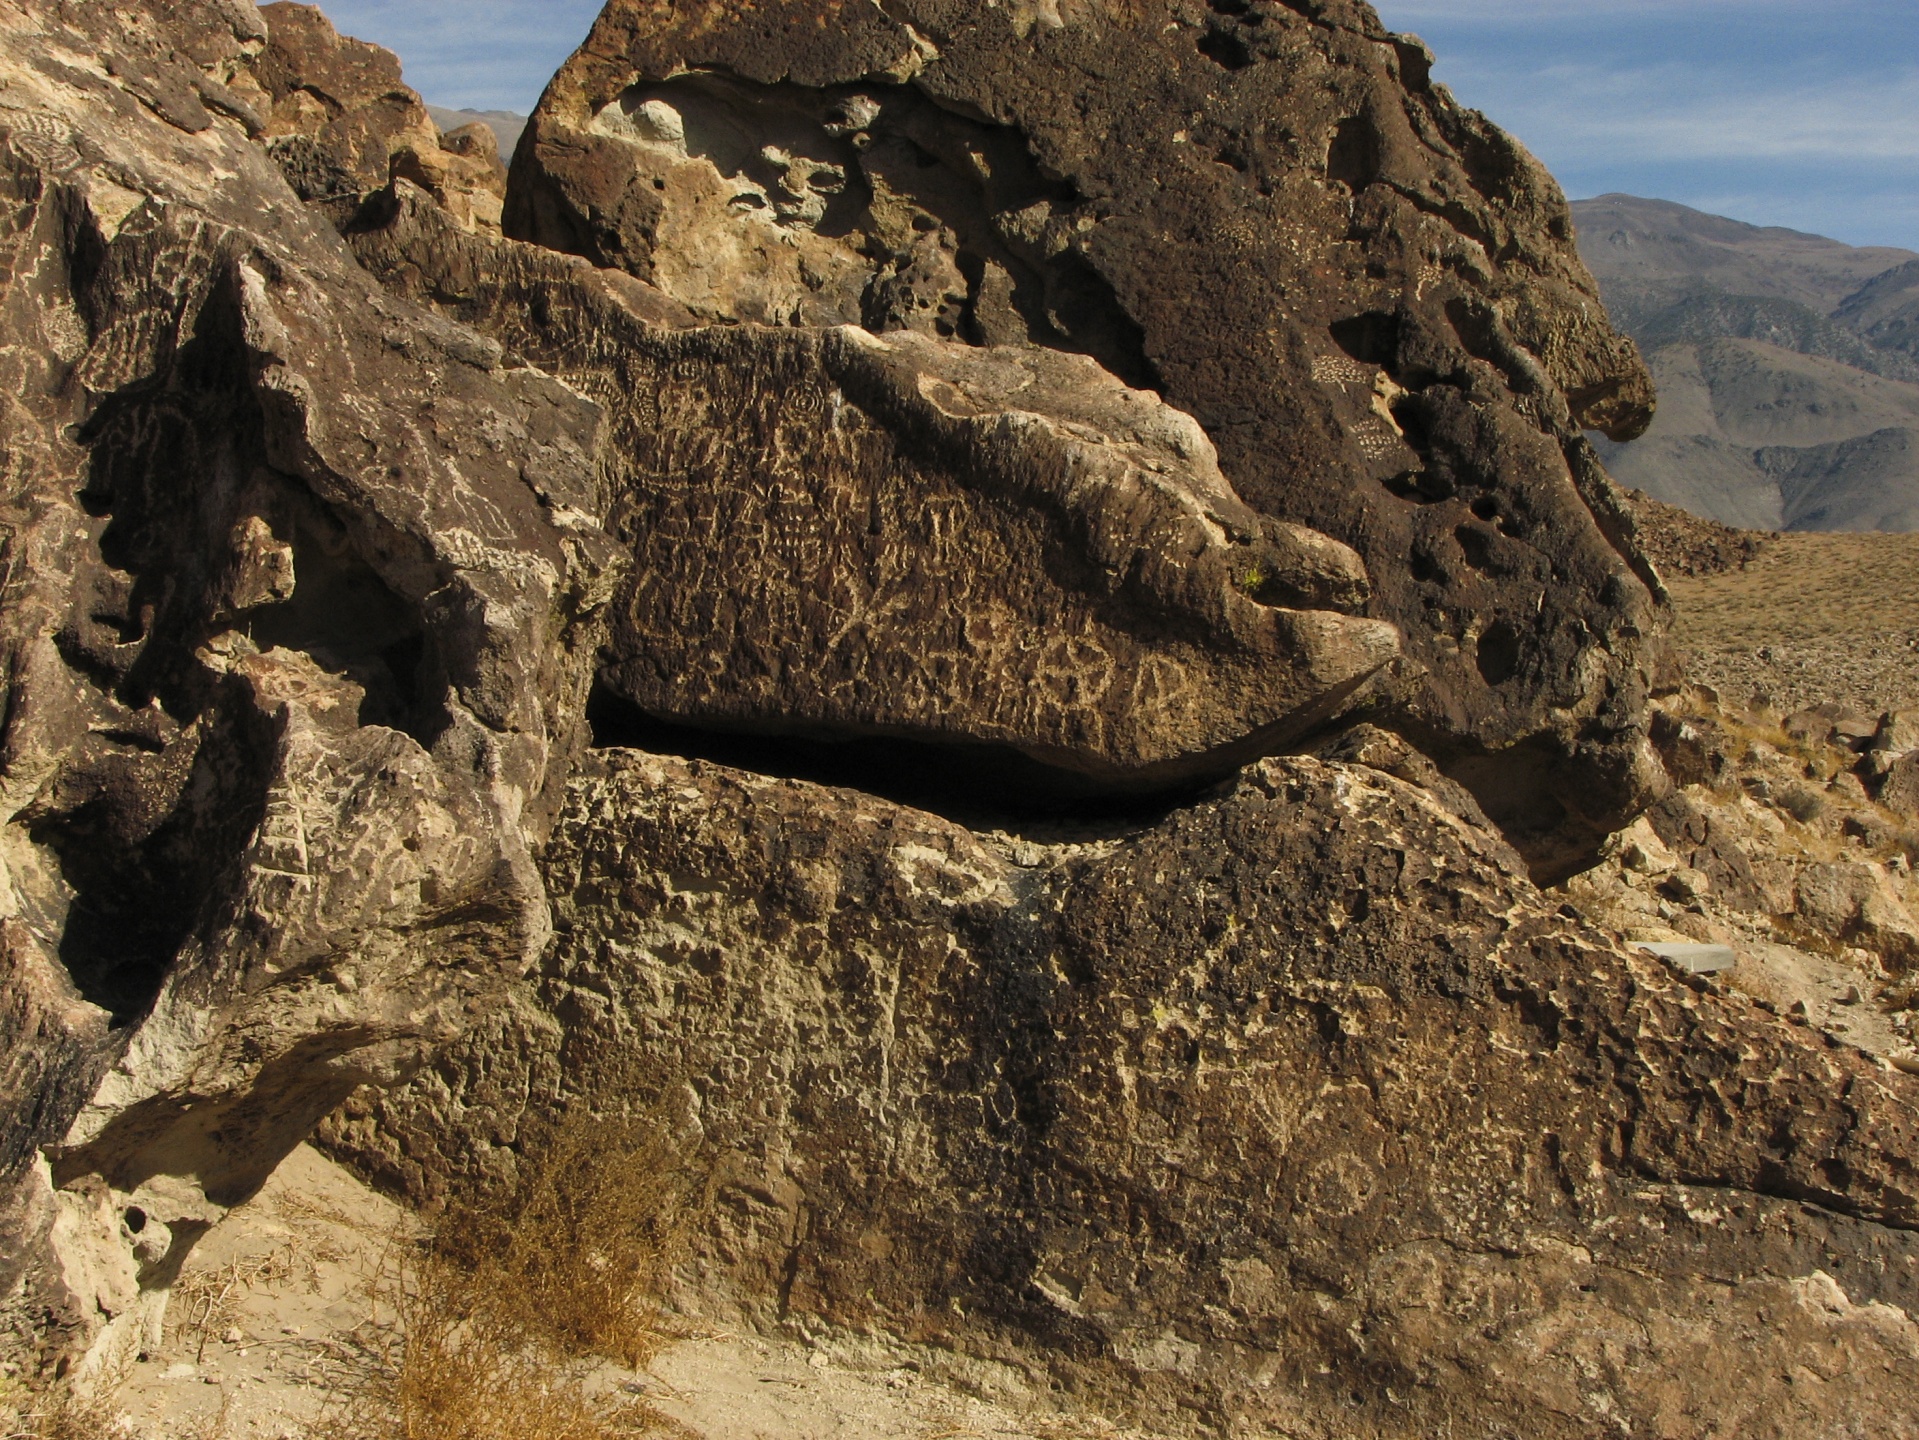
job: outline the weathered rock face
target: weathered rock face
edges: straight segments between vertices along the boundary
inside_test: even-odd
[[[515,225],[577,255],[497,239],[425,165],[397,67],[298,8],[195,3],[134,15],[49,1],[0,9],[0,411],[7,723],[0,747],[0,1176],[9,1349],[138,1337],[188,1245],[345,1095],[328,1143],[415,1196],[502,1171],[556,1103],[658,1103],[713,1178],[682,1300],[762,1326],[841,1327],[971,1356],[1165,1423],[1301,1435],[1910,1435],[1919,1255],[1914,1082],[1845,1042],[1629,953],[1533,884],[1472,796],[1399,735],[1350,722],[1368,704],[1463,778],[1548,871],[1653,788],[1639,728],[1659,612],[1578,426],[1638,424],[1644,380],[1570,256],[1559,195],[1520,152],[1425,82],[1423,52],[1345,4],[762,6],[754,11],[616,3],[557,86],[519,158]],[[1180,809],[1008,837],[863,794],[630,750],[578,756],[593,679],[611,701],[709,729],[932,740],[997,772],[1110,792],[1189,784]],[[1647,825],[1693,890],[1741,880],[1681,798]],[[1861,939],[1874,897],[1809,863],[1792,893]],[[1871,780],[1888,796],[1910,741],[1889,722]],[[1256,759],[1337,719],[1315,755]],[[455,134],[439,150],[480,163],[485,141]]]
[[[230,91],[265,35],[250,5],[176,5],[160,16],[87,4],[0,8],[0,346],[7,726],[0,744],[0,909],[5,937],[0,1182],[9,1239],[0,1266],[8,1349],[85,1342],[102,1324],[135,1329],[193,1239],[357,1085],[402,1078],[522,971],[548,932],[543,890],[530,858],[577,742],[595,623],[617,554],[588,517],[547,509],[533,479],[590,488],[598,414],[574,392],[535,371],[503,367],[497,345],[383,294],[251,138]]]
[[[425,188],[463,225],[498,232],[506,178],[493,133],[482,125],[465,126],[443,139],[418,95],[403,84],[399,60],[390,51],[339,35],[319,9],[287,0],[261,8],[268,25],[266,44],[256,64],[235,83],[253,87],[261,117],[256,131],[302,200],[324,202],[341,220],[351,216],[366,193],[383,189],[395,174]]]
[[[875,1331],[1007,1362],[1042,1391],[1049,1377],[1105,1404],[1243,1433],[1589,1435],[1614,1425],[1674,1436],[1908,1434],[1919,1266],[1914,1083],[1737,999],[1688,987],[1556,914],[1478,815],[1401,742],[1363,731],[1342,743],[1344,758],[1262,761],[1214,798],[1155,823],[1032,841],[978,833],[862,795],[626,751],[580,772],[546,856],[558,934],[537,988],[390,1099],[356,1106],[331,1127],[334,1148],[422,1198],[462,1171],[498,1172],[556,1096],[619,1104],[589,1077],[637,1075],[712,1168],[711,1214],[683,1283],[690,1301],[756,1324]]]
[[[1429,83],[1424,48],[1384,30],[1367,5],[1345,1],[981,7],[944,0],[725,7],[616,0],[548,92],[517,154],[506,220],[509,233],[631,271],[705,317],[813,327],[840,325],[1081,352],[1199,419],[1235,492],[1258,513],[1306,525],[1354,548],[1374,581],[1369,614],[1400,627],[1417,672],[1392,721],[1446,761],[1548,873],[1562,868],[1652,795],[1659,784],[1642,732],[1645,676],[1662,622],[1618,502],[1579,427],[1631,435],[1650,417],[1651,385],[1629,343],[1610,329],[1572,245],[1569,211],[1551,179],[1515,144]],[[737,701],[742,724],[757,713],[751,689]]]
[[[1012,751],[1037,764],[1033,783],[1104,790],[1159,788],[1230,769],[1319,725],[1399,654],[1393,627],[1345,614],[1369,598],[1365,569],[1345,545],[1250,510],[1220,476],[1212,447],[1190,418],[1117,381],[1086,357],[1026,346],[971,348],[904,331],[877,336],[852,326],[799,334],[756,327],[675,328],[671,301],[609,286],[559,260],[461,235],[419,196],[399,196],[382,226],[357,230],[352,241],[368,268],[549,365],[607,406],[613,431],[609,520],[633,556],[632,579],[618,601],[599,678],[608,690],[656,716],[719,729],[899,737]]]

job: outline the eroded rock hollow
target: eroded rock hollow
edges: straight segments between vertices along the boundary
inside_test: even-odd
[[[1914,1080],[1702,980],[1684,980],[1536,886],[1579,867],[1671,784],[1647,736],[1667,600],[1583,431],[1632,435],[1651,415],[1651,382],[1600,310],[1559,190],[1519,146],[1430,82],[1428,52],[1345,0],[613,4],[549,89],[501,186],[486,139],[436,134],[388,55],[341,38],[309,7],[207,0],[148,15],[34,0],[0,8],[5,507],[4,1143],[6,1344],[16,1366],[97,1365],[151,1331],[185,1251],[306,1135],[412,1200],[511,1174],[523,1139],[561,1107],[646,1104],[671,1126],[707,1197],[674,1299],[736,1323],[900,1344],[1173,1428],[1302,1435],[1909,1434],[1919,1261]]]

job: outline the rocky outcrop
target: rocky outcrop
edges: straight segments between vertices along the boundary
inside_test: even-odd
[[[627,270],[708,319],[815,328],[843,325],[1081,353],[1199,420],[1234,491],[1258,514],[1307,526],[1355,549],[1373,579],[1368,614],[1402,630],[1412,663],[1391,717],[1470,786],[1546,874],[1563,870],[1650,797],[1659,782],[1642,734],[1646,678],[1662,621],[1618,502],[1579,430],[1633,435],[1650,419],[1651,385],[1632,348],[1604,319],[1557,187],[1520,148],[1429,82],[1429,55],[1357,3],[995,7],[921,0],[895,5],[665,6],[620,0],[549,89],[518,150],[505,221],[508,233]],[[750,686],[729,704],[739,724],[758,724],[759,694]]]
[[[1715,981],[1777,1012],[1916,1072],[1914,972],[1919,969],[1919,894],[1911,868],[1919,856],[1919,808],[1903,809],[1906,778],[1919,770],[1919,732],[1909,711],[1874,719],[1832,703],[1784,717],[1729,704],[1701,686],[1662,697],[1652,732],[1678,788],[1605,846],[1603,863],[1566,883],[1564,893],[1584,919],[1636,943],[1725,946]]]
[[[366,194],[383,189],[396,174],[424,188],[462,225],[498,232],[506,178],[494,132],[481,123],[462,126],[443,137],[417,94],[403,84],[399,59],[385,49],[339,35],[318,8],[284,1],[262,7],[260,14],[267,23],[266,43],[256,63],[237,83],[251,87],[260,118],[257,132],[301,199],[322,203],[342,221],[350,217]]]
[[[422,196],[400,192],[381,222],[355,231],[355,250],[375,274],[528,352],[606,405],[614,438],[606,513],[632,556],[632,579],[617,601],[599,678],[607,693],[661,720],[722,730],[893,737],[1000,752],[1031,784],[1074,793],[1159,789],[1222,773],[1310,732],[1399,656],[1393,627],[1349,615],[1370,597],[1366,571],[1348,547],[1250,510],[1220,475],[1212,445],[1189,417],[1116,380],[1088,358],[1030,346],[965,347],[914,333],[701,326],[647,286],[616,283],[545,253],[462,235]]]
[[[0,242],[7,720],[0,742],[0,1149],[8,1351],[109,1356],[151,1324],[188,1247],[307,1133],[414,1199],[504,1176],[563,1106],[646,1105],[672,1124],[707,1188],[677,1301],[754,1326],[863,1338],[1182,1427],[1308,1434],[1906,1434],[1919,1291],[1915,1082],[1834,1028],[1630,950],[1595,900],[1537,890],[1660,786],[1643,724],[1663,613],[1634,526],[1578,431],[1644,421],[1644,373],[1592,306],[1556,190],[1523,153],[1428,83],[1424,50],[1347,3],[1156,5],[613,6],[548,97],[516,160],[510,242],[431,174],[398,68],[299,8],[195,3],[140,17],[52,1],[0,11]],[[1773,893],[1682,790],[1606,863],[1660,876],[1656,905]],[[1861,874],[1808,851],[1790,893],[1849,945],[1896,934],[1905,881],[1887,852]],[[665,720],[689,749],[728,729],[792,742],[758,772],[607,743]],[[1854,781],[1895,799],[1909,745],[1895,717]],[[978,777],[1029,799],[1018,834],[967,822]],[[826,739],[857,791],[769,774]],[[885,799],[884,747],[903,741],[925,804]],[[1687,737],[1658,731],[1681,785]],[[433,142],[479,165],[484,139]]]
[[[868,796],[620,750],[579,772],[546,857],[558,932],[537,987],[393,1098],[356,1104],[330,1127],[334,1150],[422,1200],[461,1174],[500,1174],[557,1103],[654,1103],[713,1178],[682,1299],[736,1323],[906,1340],[999,1363],[1037,1392],[1057,1384],[1105,1409],[1239,1434],[1425,1436],[1441,1431],[1585,1437],[1609,1426],[1687,1436],[1905,1434],[1919,1262],[1914,1083],[1745,1001],[1686,983],[1558,913],[1464,797],[1393,736],[1358,731],[1333,759],[1265,760],[1209,800],[1155,822],[1018,837],[978,833]]]
[[[590,487],[598,414],[563,384],[502,359],[496,344],[382,293],[254,140],[239,81],[261,58],[265,27],[247,4],[178,5],[161,16],[52,3],[0,10],[5,86],[0,91],[0,453],[4,458],[6,728],[0,746],[0,920],[5,936],[0,1181],[8,1238],[0,1271],[9,1358],[137,1336],[192,1238],[262,1180],[316,1120],[362,1083],[398,1080],[494,1002],[540,950],[548,930],[544,893],[532,857],[579,739],[593,626],[619,557],[588,516],[546,506],[537,487]]]

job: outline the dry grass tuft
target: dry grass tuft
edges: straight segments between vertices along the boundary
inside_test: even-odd
[[[581,1117],[564,1122],[512,1189],[450,1207],[430,1238],[398,1242],[375,1293],[385,1314],[316,1440],[607,1440],[674,1429],[669,1420],[606,1382],[604,1360],[637,1367],[674,1337],[651,1297],[665,1277],[680,1232],[676,1158],[652,1124]]]
[[[130,1421],[101,1396],[80,1393],[62,1387],[16,1402],[8,1415],[4,1398],[0,1396],[0,1424],[5,1424],[4,1440],[134,1440],[135,1432]]]
[[[680,1239],[682,1219],[675,1155],[652,1122],[580,1117],[564,1122],[513,1191],[485,1204],[450,1207],[436,1233],[434,1252],[446,1263],[491,1285],[516,1324],[565,1358],[603,1357],[632,1368],[647,1362],[668,1338],[661,1313],[648,1297],[658,1293]]]

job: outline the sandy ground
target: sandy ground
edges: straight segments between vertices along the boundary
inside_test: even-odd
[[[351,1338],[371,1317],[372,1284],[405,1222],[403,1211],[304,1145],[283,1164],[260,1194],[200,1241],[184,1267],[169,1308],[165,1345],[133,1368],[116,1397],[144,1437],[229,1436],[234,1440],[301,1435],[321,1413],[327,1393],[354,1355]]]
[[[323,1415],[329,1394],[379,1325],[371,1297],[395,1236],[405,1233],[406,1214],[308,1146],[293,1153],[255,1200],[240,1208],[196,1247],[176,1288],[163,1347],[132,1368],[114,1396],[141,1440],[293,1440]],[[1153,1440],[1092,1417],[1065,1416],[1020,1401],[1016,1393],[972,1395],[927,1373],[932,1358],[903,1351],[861,1354],[753,1336],[693,1331],[639,1373],[609,1369],[602,1382],[636,1394],[688,1431],[716,1440],[994,1440]]]
[[[1792,534],[1766,538],[1757,556],[1743,568],[1701,578],[1669,580],[1678,614],[1673,638],[1694,680],[1716,688],[1728,701],[1743,705],[1761,691],[1781,715],[1832,700],[1869,712],[1919,705],[1919,534]]]

